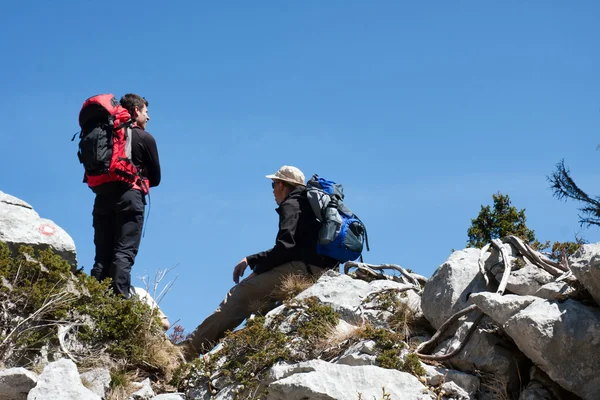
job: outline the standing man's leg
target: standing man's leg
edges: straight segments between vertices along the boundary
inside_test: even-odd
[[[114,237],[115,227],[114,196],[97,194],[95,200],[92,214],[93,218],[95,253],[95,261],[90,275],[100,281],[102,281],[110,276],[110,272],[113,256]]]
[[[126,190],[117,202],[116,207],[115,242],[110,274],[113,279],[113,286],[115,293],[123,295],[125,298],[129,298],[129,292],[131,280],[131,270],[138,252],[143,228],[145,200],[142,192],[134,189]]]
[[[195,357],[200,352],[205,352],[211,349],[224,336],[226,331],[234,329],[253,313],[259,310],[263,311],[272,309],[278,299],[276,295],[278,287],[285,276],[291,274],[308,275],[306,264],[299,262],[290,262],[274,268],[256,276],[249,280],[242,281],[231,289],[217,309],[198,326],[183,343],[187,350],[195,353]],[[317,278],[323,270],[313,266],[312,271]]]

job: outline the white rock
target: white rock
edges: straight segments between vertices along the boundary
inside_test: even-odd
[[[444,382],[453,382],[456,384],[469,394],[474,394],[479,390],[480,384],[480,379],[476,376],[456,370],[443,368],[444,367],[437,367],[430,365],[422,364],[426,371],[426,375],[427,383],[432,386],[438,386]]]
[[[371,340],[366,340],[354,344],[347,349],[342,354],[331,361],[333,363],[352,366],[365,365],[376,365],[376,361],[375,342]]]
[[[379,368],[374,366],[349,366],[329,363],[321,360],[313,360],[286,367],[283,377],[269,385],[269,392],[267,400],[336,399],[357,399],[360,393],[363,399],[381,398],[383,387],[392,399],[415,400],[434,399],[427,389],[417,378],[410,374],[396,370]]]
[[[10,369],[0,371],[0,400],[25,400],[29,391],[35,387],[38,378],[36,374],[23,368],[12,368]]]
[[[367,294],[371,292],[371,287],[367,282],[352,278],[346,275],[342,275],[332,269],[323,274],[315,284],[301,293],[295,298],[302,300],[311,297],[317,297],[320,302],[331,307],[348,323],[355,324],[360,320],[360,307],[362,300]]]
[[[107,390],[109,389],[111,380],[110,372],[106,369],[102,368],[98,368],[82,373],[80,376],[85,386],[100,396],[104,397]]]
[[[31,205],[13,196],[4,193],[0,191],[0,241],[7,243],[14,251],[21,245],[27,245],[31,246],[35,249],[44,249],[49,247],[56,253],[66,259],[73,268],[77,266],[75,245],[72,238],[60,227],[50,220],[42,218],[34,211]]]
[[[467,298],[473,293],[484,291],[486,287],[484,278],[479,272],[478,261],[481,250],[472,248],[453,252],[444,264],[440,266],[426,284],[421,297],[421,307],[425,316],[434,328],[438,328],[452,315],[470,305]]]
[[[523,309],[539,299],[534,296],[529,296],[507,295],[502,296],[490,293],[480,293],[472,295],[470,300],[486,313],[485,311],[493,308],[494,312],[493,320],[500,324],[504,324],[505,322]],[[500,302],[503,307],[496,307]]]
[[[237,396],[236,395],[240,389],[240,385],[231,385],[227,387],[218,392],[216,396],[215,395],[214,400],[231,400],[236,398]]]
[[[506,290],[512,293],[522,295],[532,295],[540,289],[544,285],[553,281],[554,277],[550,274],[541,268],[527,262],[522,268],[512,270],[507,283]],[[504,266],[496,269],[495,276],[497,283],[501,281],[504,270]]]
[[[186,400],[186,398],[184,394],[178,393],[169,393],[165,394],[161,394],[154,397],[150,400]]]
[[[188,400],[211,400],[212,396],[208,388],[206,387],[202,387],[200,388],[193,388],[187,391],[186,395]]]
[[[38,380],[36,387],[31,390],[27,396],[27,400],[101,400],[100,396],[83,386],[76,365],[70,360],[64,359],[48,364],[44,369]]]
[[[565,282],[551,282],[544,285],[538,290],[534,294],[534,296],[542,298],[549,300],[565,300],[575,293],[577,291],[571,286]]]
[[[600,305],[600,243],[582,245],[580,249],[569,259],[570,263],[570,269],[577,278],[590,293],[598,305]]]
[[[156,396],[152,388],[150,379],[146,378],[145,380],[137,384],[140,388],[140,389],[131,395],[130,400],[148,400]]]
[[[521,385],[521,378],[518,372],[525,370],[530,362],[519,350],[516,346],[492,331],[493,326],[487,326],[493,322],[488,318],[483,319],[471,336],[462,350],[454,357],[447,362],[450,366],[455,369],[470,373],[481,371],[488,373],[507,383],[510,391],[518,390]],[[468,329],[472,326],[475,315],[469,315],[464,321],[460,322],[455,334],[449,339],[441,343],[434,353],[439,354],[447,354],[457,348],[461,342],[464,342]]]
[[[537,298],[532,302],[523,300],[517,296],[502,296],[490,293],[483,293],[472,297],[472,301],[485,313],[502,325],[505,331],[514,341],[522,352],[547,374],[555,382],[586,400],[597,399],[600,382],[600,354],[598,350],[600,343],[600,310],[582,304],[570,299],[560,303]],[[506,309],[511,309],[512,316],[507,319]]]
[[[454,382],[446,382],[441,386],[445,393],[445,396],[457,400],[470,400],[471,396]]]

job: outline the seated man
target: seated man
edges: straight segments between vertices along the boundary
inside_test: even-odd
[[[292,274],[317,278],[327,269],[335,267],[339,261],[317,254],[316,249],[320,223],[316,218],[307,199],[303,173],[297,168],[290,166],[283,166],[275,174],[266,176],[271,179],[275,200],[279,207],[276,210],[279,215],[279,228],[276,238],[275,245],[272,249],[245,257],[233,269],[233,279],[236,284],[229,292],[214,312],[199,325],[185,341],[180,344],[184,356],[188,361],[212,349],[228,330],[233,330],[254,312],[266,312],[273,308],[279,299],[276,290],[285,276]],[[240,282],[247,265],[252,269],[252,273]]]

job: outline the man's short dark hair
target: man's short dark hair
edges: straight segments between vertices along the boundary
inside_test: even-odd
[[[141,109],[145,106],[148,107],[148,101],[144,98],[136,94],[130,93],[123,96],[120,101],[121,106],[127,109],[131,115],[133,115],[135,108]]]

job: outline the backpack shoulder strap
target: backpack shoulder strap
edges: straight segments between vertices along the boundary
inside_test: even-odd
[[[330,201],[330,196],[322,190],[312,187],[308,187],[305,189],[308,201],[316,217],[320,222],[324,222],[324,211],[327,205]]]

